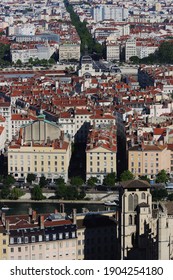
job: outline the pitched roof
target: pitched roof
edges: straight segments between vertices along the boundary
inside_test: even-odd
[[[138,189],[139,188],[149,188],[150,186],[150,185],[147,181],[141,180],[127,180],[129,181],[125,181],[121,182],[121,186],[124,188],[134,188]]]

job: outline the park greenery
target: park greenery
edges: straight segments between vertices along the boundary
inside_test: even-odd
[[[131,62],[135,64],[171,64],[173,63],[173,42],[171,39],[170,41],[166,41],[160,44],[159,48],[155,52],[151,54],[147,57],[145,57],[141,59],[140,58],[136,56],[132,56],[130,59]]]
[[[132,174],[129,170],[125,170],[120,176],[120,181],[123,181],[134,180],[135,176],[134,178],[133,172]]]
[[[104,179],[103,181],[103,185],[112,187],[115,186],[116,180],[116,173],[114,172],[107,174]]]
[[[3,67],[7,67],[11,65],[10,49],[10,45],[8,44],[6,44],[0,43],[0,66]]]
[[[95,40],[92,36],[87,27],[87,21],[81,22],[79,16],[74,12],[73,7],[73,6],[69,4],[68,0],[66,0],[64,1],[67,11],[69,12],[72,24],[74,25],[79,36],[81,41],[81,51],[82,55],[84,55],[86,51],[86,47],[87,49],[89,54],[94,54],[98,57],[96,58],[101,58],[104,56],[105,52],[105,46],[102,45]]]
[[[166,172],[165,170],[161,170],[156,176],[156,183],[165,183],[169,181],[169,176]]]

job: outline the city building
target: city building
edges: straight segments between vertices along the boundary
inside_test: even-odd
[[[76,225],[69,219],[65,218],[65,213],[61,213],[57,212],[38,215],[36,211],[29,208],[29,213],[24,215],[5,216],[5,213],[1,212],[0,227],[0,259],[3,260],[77,260],[77,240]]]
[[[60,63],[62,61],[74,61],[72,60],[79,61],[80,59],[80,44],[70,43],[72,44],[68,43],[61,43],[59,46],[59,59]]]
[[[11,52],[12,62],[15,63],[19,60],[23,63],[25,63],[29,62],[29,59],[36,59],[43,60],[41,59],[49,60],[52,55],[55,51],[55,48],[46,43],[47,44],[37,44],[31,45],[25,44],[13,44],[11,48]]]
[[[0,116],[2,116],[5,120],[5,129],[6,137],[6,141],[11,141],[12,137],[11,124],[11,106],[10,102],[6,102],[5,100],[0,100]],[[4,121],[3,122],[4,124]]]
[[[125,46],[125,61],[126,61],[128,62],[131,56],[132,57],[137,55],[136,50],[136,40],[130,39],[126,41]]]
[[[88,138],[86,150],[86,180],[87,180],[91,177],[95,177],[97,178],[99,183],[102,184],[104,178],[108,173],[117,172],[117,156],[116,158],[117,150],[117,142],[116,129],[115,125],[101,124],[99,126],[95,127],[92,128],[89,133]]]
[[[45,120],[40,115],[40,119],[31,123],[24,125],[20,130],[19,136],[17,140],[12,141],[8,149],[8,173],[15,177],[17,179],[21,178],[24,180],[26,180],[28,174],[32,173],[36,174],[38,181],[41,176],[44,176],[48,179],[52,180],[62,177],[67,183],[68,177],[68,169],[71,156],[71,145],[68,139],[60,129],[60,127],[55,124]]]
[[[106,45],[107,61],[115,61],[119,62],[120,58],[120,48],[119,44],[113,43],[107,43]]]
[[[154,144],[148,145],[143,143],[140,145],[134,146],[128,149],[128,168],[135,176],[137,178],[140,176],[146,176],[151,179],[154,179],[160,170],[164,169],[167,173],[170,173],[170,151],[167,146],[167,145]]]

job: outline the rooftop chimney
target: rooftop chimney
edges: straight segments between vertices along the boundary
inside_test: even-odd
[[[36,211],[34,209],[32,212],[32,222],[35,222],[36,220]]]
[[[64,204],[62,202],[60,205],[60,212],[61,214],[65,212]]]
[[[73,209],[72,216],[72,220],[73,224],[76,224],[76,209]]]
[[[8,234],[10,231],[10,224],[8,219],[7,218],[5,225],[5,227]]]
[[[39,218],[39,223],[40,229],[44,229],[44,215],[40,215]]]
[[[1,214],[1,221],[3,225],[4,227],[5,225],[5,213],[3,211]]]

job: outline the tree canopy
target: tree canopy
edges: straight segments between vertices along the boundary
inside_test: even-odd
[[[87,182],[87,185],[91,187],[94,187],[98,180],[96,177],[90,177]]]
[[[36,175],[32,173],[28,173],[27,177],[27,181],[28,183],[32,183],[32,181],[35,181],[36,177]]]
[[[123,181],[133,180],[135,178],[133,174],[133,172],[132,174],[129,170],[125,170],[120,176],[120,180]]]
[[[86,45],[88,48],[88,52],[91,54],[95,53],[100,57],[102,57],[104,52],[104,46],[103,46],[97,42],[93,38],[87,27],[87,21],[81,22],[79,17],[74,11],[72,5],[69,4],[68,0],[65,0],[65,2],[66,8],[70,15],[72,24],[74,25],[79,36],[81,41],[81,53],[84,54],[85,54],[86,49]]]
[[[34,200],[40,200],[44,199],[44,197],[42,193],[42,189],[39,187],[41,186],[35,185],[33,189],[31,189],[31,199]]]
[[[156,176],[156,183],[164,183],[168,182],[169,178],[169,177],[165,170],[161,170]]]
[[[103,181],[103,184],[107,186],[115,186],[116,180],[116,173],[114,172],[107,174]]]

